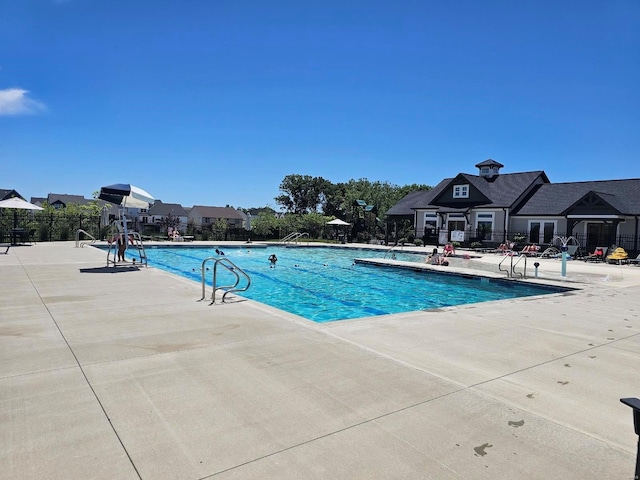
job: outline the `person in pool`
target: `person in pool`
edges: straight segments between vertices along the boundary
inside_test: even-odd
[[[271,254],[268,259],[270,263],[270,268],[274,268],[275,267],[278,260],[276,255],[275,254]]]

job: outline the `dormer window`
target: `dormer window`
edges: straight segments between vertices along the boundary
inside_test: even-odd
[[[468,198],[469,196],[469,185],[455,185],[453,188],[453,198]]]

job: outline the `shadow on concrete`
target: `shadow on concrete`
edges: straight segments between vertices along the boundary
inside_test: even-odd
[[[136,266],[127,266],[109,267],[103,266],[105,267],[84,268],[78,269],[82,273],[111,273],[109,274],[117,273],[135,271],[141,270]]]

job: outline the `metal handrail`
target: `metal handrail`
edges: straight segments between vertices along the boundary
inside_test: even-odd
[[[278,243],[285,243],[292,239],[294,236],[298,235],[298,232],[293,232],[280,239]]]
[[[138,250],[140,257],[140,263],[144,265],[145,267],[148,266],[148,262],[145,248],[142,239],[141,234],[136,231],[128,232],[130,236],[130,246],[132,246]]]
[[[76,231],[75,238],[75,248],[81,248],[86,244],[92,245],[93,244],[97,241],[95,237],[94,237],[83,229],[79,229]],[[80,242],[80,234],[82,233],[91,238],[91,242]]]
[[[514,264],[512,259],[511,269],[512,275],[513,276],[516,274],[520,275],[521,278],[526,278],[527,260],[527,256],[525,255],[520,255]],[[524,267],[523,272],[516,272],[515,269],[518,264],[523,258],[524,260]]]
[[[526,278],[527,259],[527,255],[523,255],[517,256],[516,262],[513,261],[514,255],[507,255],[498,263],[498,270],[506,273],[508,277],[513,278],[516,274],[521,276],[519,278]],[[518,264],[524,258],[524,268],[523,272],[516,272],[515,269]],[[509,258],[510,261],[509,270],[501,268],[503,262]]]
[[[310,237],[308,236],[310,235],[306,232],[294,232],[286,236],[277,243],[281,244],[285,244],[287,243],[296,242],[297,243],[300,238],[304,236]]]
[[[224,303],[226,295],[233,292],[240,292],[248,290],[251,284],[251,279],[248,274],[241,269],[226,257],[209,257],[204,259],[201,266],[202,290],[202,297],[200,301],[204,300],[206,296],[205,289],[206,291],[206,278],[205,267],[208,261],[214,261],[213,271],[212,290],[211,301],[210,305],[214,304],[216,300],[216,290],[223,290],[222,303]],[[236,279],[233,285],[217,286],[217,268],[219,265],[235,275]],[[245,278],[247,282],[246,286],[239,288],[237,288],[241,280],[241,276]]]
[[[512,265],[512,256],[505,256],[500,262],[498,265],[498,270],[507,274],[507,277],[511,277],[511,273],[512,269],[511,268],[508,270],[501,268],[503,262],[509,258],[511,259],[511,267]]]

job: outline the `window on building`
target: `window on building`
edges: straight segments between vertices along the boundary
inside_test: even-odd
[[[424,231],[425,235],[435,235],[437,228],[437,214],[434,212],[425,212],[425,218]]]
[[[453,198],[468,198],[469,196],[469,186],[467,185],[455,185],[453,188]]]
[[[539,221],[533,220],[529,222],[529,241],[533,243],[543,244],[544,243],[551,243],[556,230],[556,221]]]
[[[476,219],[476,224],[477,236],[482,240],[492,240],[492,236],[494,220],[494,213],[478,213]]]

